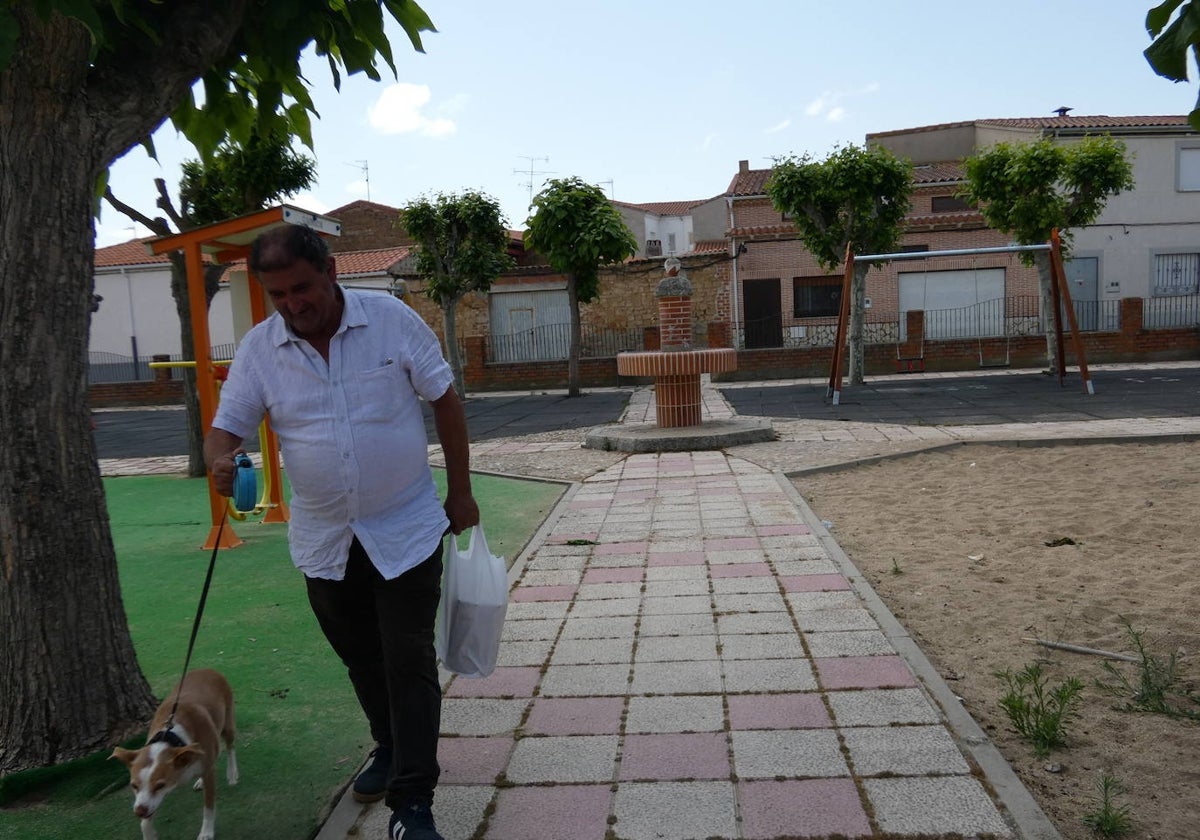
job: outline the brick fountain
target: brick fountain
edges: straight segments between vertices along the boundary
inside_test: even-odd
[[[702,375],[736,370],[737,354],[733,348],[693,348],[692,343],[692,286],[678,259],[671,257],[664,264],[666,275],[658,285],[655,293],[658,300],[660,351],[620,352],[617,357],[618,374],[625,376],[654,379],[656,424],[620,424],[591,430],[584,443],[591,448],[636,452],[717,449],[730,445],[775,439],[770,421],[760,418],[737,418],[703,421]]]

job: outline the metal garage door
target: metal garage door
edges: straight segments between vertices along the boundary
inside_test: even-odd
[[[899,273],[899,300],[901,340],[906,339],[906,311],[925,310],[925,339],[960,337],[1005,335],[1005,269],[1001,268]]]
[[[491,361],[506,362],[564,360],[568,358],[570,342],[570,313],[567,289],[510,292],[493,290],[489,296]]]

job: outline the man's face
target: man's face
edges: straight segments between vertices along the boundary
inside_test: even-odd
[[[336,287],[336,272],[332,256],[322,270],[301,258],[280,270],[260,272],[257,276],[273,305],[297,336],[307,339],[332,338],[340,323],[342,305]]]

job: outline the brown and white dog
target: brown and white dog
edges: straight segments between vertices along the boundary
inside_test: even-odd
[[[156,840],[157,835],[151,821],[166,796],[173,789],[199,776],[194,787],[204,791],[202,826],[197,840],[214,840],[216,759],[220,748],[218,737],[224,741],[226,750],[226,779],[231,786],[238,782],[238,773],[234,744],[235,731],[234,702],[231,688],[223,676],[215,670],[202,669],[188,673],[159,707],[150,725],[150,736],[146,744],[136,751],[116,747],[111,756],[123,762],[129,769],[131,786],[135,795],[133,812],[141,819],[142,840]]]

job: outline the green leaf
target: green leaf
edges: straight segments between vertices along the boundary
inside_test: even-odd
[[[1148,11],[1145,24],[1148,32],[1151,36],[1157,36],[1167,24],[1174,12],[1185,0],[1167,0],[1158,6]]]

